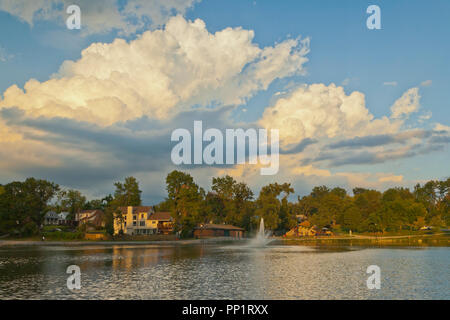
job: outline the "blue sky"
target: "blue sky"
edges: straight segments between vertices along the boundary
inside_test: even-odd
[[[256,91],[244,98],[245,102],[236,104],[229,120],[254,124],[261,119],[265,110],[277,103],[279,96],[288,96],[303,84],[309,85],[316,84],[343,86],[347,96],[356,91],[365,95],[365,106],[375,118],[389,117],[392,105],[410,88],[417,88],[420,95],[420,108],[406,117],[402,124],[402,130],[432,130],[438,123],[443,126],[450,126],[450,66],[449,62],[450,2],[445,0],[435,0],[432,5],[426,1],[331,1],[288,1],[206,0],[195,2],[190,1],[171,10],[158,24],[153,23],[154,16],[152,11],[148,11],[145,27],[134,32],[122,33],[122,25],[115,29],[90,32],[86,35],[79,31],[66,30],[63,21],[67,15],[59,11],[49,17],[39,18],[37,12],[31,24],[20,12],[15,12],[0,0],[0,97],[12,84],[22,88],[27,81],[35,78],[42,84],[56,74],[65,60],[78,61],[81,57],[81,51],[96,42],[109,43],[118,37],[131,41],[140,37],[144,31],[164,29],[166,21],[176,13],[183,15],[187,21],[203,20],[209,33],[213,34],[227,28],[238,28],[255,31],[252,43],[262,48],[274,46],[288,39],[310,38],[310,51],[306,56],[308,61],[302,65],[302,74],[295,74],[274,79],[267,88]],[[423,180],[444,178],[449,175],[447,162],[450,158],[448,143],[437,151],[402,157],[380,163],[350,164],[337,167],[318,162],[316,167],[331,172],[330,184],[337,184],[343,181],[331,179],[336,173],[345,172],[376,174],[384,173],[402,177],[401,183],[410,186]],[[382,30],[368,30],[366,26],[366,7],[376,3],[381,9]],[[18,179],[30,174],[40,174],[40,167],[28,162],[22,167],[14,168],[14,173],[1,175],[0,184],[14,178]],[[305,192],[315,183],[328,182],[308,174],[309,178],[299,177],[298,189]],[[61,178],[60,183],[69,187],[80,187],[93,196],[97,194],[86,183],[70,184],[70,179],[55,175]],[[123,177],[119,174],[104,180],[104,186],[98,189],[108,192],[107,184]],[[145,195],[149,201],[160,198],[163,193],[150,191]],[[207,181],[210,173],[198,173],[200,181]],[[155,190],[160,181],[147,184],[148,189]],[[155,172],[155,177],[162,176],[166,169]],[[214,101],[207,107],[220,108]],[[81,4],[82,15],[89,10]],[[365,136],[366,132],[362,130],[355,136]],[[123,8],[126,1],[121,1],[117,8]],[[346,187],[351,188],[353,183],[348,179]],[[127,168],[122,175],[134,173]],[[108,12],[100,14],[108,21]],[[259,186],[259,179],[255,179],[254,187]],[[387,185],[373,185],[382,189]],[[3,167],[8,168],[8,162]]]

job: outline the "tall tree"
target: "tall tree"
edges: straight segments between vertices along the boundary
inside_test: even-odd
[[[68,190],[64,190],[60,191],[60,195],[59,196],[61,200],[60,201],[61,210],[69,212],[69,219],[74,219],[76,213],[83,209],[86,203],[86,197],[82,195],[80,191],[70,189]]]
[[[166,181],[166,186],[172,214],[175,220],[175,230],[180,233],[182,237],[186,237],[191,236],[194,228],[201,222],[205,222],[206,216],[207,218],[205,202],[205,191],[196,184],[194,183],[193,179],[189,174],[175,170],[168,174]]]
[[[114,199],[116,203],[116,205],[121,206],[140,206],[142,201],[141,200],[141,195],[142,191],[139,188],[139,184],[136,178],[132,177],[126,177],[124,183],[118,182],[114,184],[116,188],[114,195]]]
[[[123,226],[125,221],[125,217],[120,207],[135,206],[140,206],[142,202],[141,199],[141,194],[142,192],[139,188],[139,184],[136,178],[132,177],[126,177],[124,182],[118,182],[114,183],[115,188],[114,197],[113,199],[107,197],[103,199],[107,204],[105,216],[105,224],[109,233],[114,230],[114,220],[117,221],[121,228],[119,233],[123,234]]]
[[[260,192],[258,199],[256,201],[256,209],[255,213],[257,217],[264,218],[264,222],[268,229],[277,230],[280,226],[282,222],[282,218],[280,215],[282,207],[282,203],[278,197],[282,194],[284,194],[283,198],[287,198],[290,194],[294,192],[289,183],[280,184],[276,183],[263,187]]]
[[[31,234],[36,233],[43,222],[44,217],[49,208],[49,203],[54,197],[59,190],[59,186],[51,182],[44,180],[38,180],[33,178],[29,178],[22,182],[11,182],[3,187],[3,193],[0,197],[0,232],[15,232],[21,234]]]

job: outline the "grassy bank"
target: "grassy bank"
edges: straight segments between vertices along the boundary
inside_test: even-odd
[[[278,238],[278,239],[288,244],[311,245],[342,246],[372,246],[376,247],[385,246],[412,246],[416,247],[427,246],[431,246],[450,247],[450,233],[437,233],[435,234],[429,234],[389,235],[378,236],[366,235],[355,235],[351,236],[345,235],[341,236],[317,237],[304,237]]]
[[[128,235],[112,237],[100,232],[94,234],[103,234],[102,239],[94,238],[89,239],[87,236],[95,233],[86,233],[78,231],[61,231],[55,230],[53,231],[46,231],[39,235],[28,237],[7,237],[0,240],[0,242],[32,242],[48,243],[55,242],[103,242],[101,241],[110,242],[142,242],[165,241],[178,241],[177,237],[174,235],[158,235],[136,236],[128,236]],[[44,236],[44,239],[41,237]]]

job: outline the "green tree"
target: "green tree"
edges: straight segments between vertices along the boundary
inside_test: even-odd
[[[348,231],[352,230],[353,231],[361,231],[362,227],[361,225],[363,220],[361,214],[361,213],[357,206],[353,203],[352,203],[346,207],[343,213],[342,223],[341,223],[343,230]]]
[[[117,181],[114,185],[116,188],[114,195],[114,199],[115,205],[120,206],[140,206],[142,201],[141,200],[141,195],[142,191],[139,188],[139,184],[135,177],[126,177],[124,183],[118,182]]]
[[[224,177],[217,177],[212,179],[212,190],[214,191],[207,196],[209,207],[213,216],[213,221],[223,222],[242,227],[248,227],[251,222],[252,208],[251,201],[253,198],[253,193],[249,187],[243,182],[238,183],[230,176],[228,175]]]
[[[256,201],[256,206],[255,215],[259,218],[264,218],[264,222],[266,227],[274,231],[285,227],[282,220],[290,212],[282,212],[282,202],[278,197],[283,194],[284,204],[284,210],[288,211],[286,203],[289,195],[295,191],[288,183],[281,184],[275,183],[263,187],[260,192],[258,199]],[[257,223],[256,221],[253,223]]]
[[[40,180],[32,178],[28,178],[23,182],[11,182],[3,187],[3,192],[0,196],[0,232],[4,233],[8,233],[12,232],[17,234],[28,235],[32,233],[36,233],[43,222],[44,217],[49,208],[49,204],[59,190],[59,186],[51,182],[44,180]]]
[[[65,211],[70,213],[69,214],[68,218],[70,219],[74,219],[75,218],[75,214],[81,210],[82,210],[86,203],[86,197],[83,196],[79,191],[70,189],[68,190],[64,190],[60,191],[59,198],[60,196],[60,201],[61,211]]]
[[[114,199],[112,195],[110,193],[109,195],[101,199],[94,199],[87,202],[85,204],[83,208],[85,210],[100,210],[105,211],[107,207],[109,207],[113,201]]]
[[[114,197],[109,196],[101,200],[104,204],[105,208],[105,226],[108,233],[113,234],[114,232],[114,221],[118,222],[121,228],[119,232],[121,234],[123,234],[123,225],[125,221],[125,217],[122,212],[121,207],[133,206],[140,206],[142,202],[141,199],[141,194],[142,192],[139,188],[139,183],[136,178],[132,177],[127,177],[124,182],[118,182],[114,183],[115,188]]]
[[[227,216],[227,220],[232,224],[239,226],[248,230],[251,226],[251,219],[254,213],[254,206],[252,200],[254,195],[251,189],[245,183],[241,182],[237,183],[233,186],[233,194],[234,214]]]
[[[192,231],[199,223],[204,222],[207,216],[205,201],[205,191],[196,184],[194,183],[193,179],[189,174],[175,170],[168,174],[166,181],[166,187],[168,194],[168,200],[170,204],[172,215],[175,221],[175,231],[179,232],[182,237],[188,237],[192,235]]]

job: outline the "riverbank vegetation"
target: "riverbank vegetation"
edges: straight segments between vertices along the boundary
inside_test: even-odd
[[[210,190],[206,190],[197,185],[190,174],[179,171],[172,171],[166,178],[167,199],[156,205],[157,211],[170,211],[174,219],[176,231],[183,237],[190,237],[194,228],[203,223],[232,224],[251,232],[257,228],[260,218],[264,218],[266,227],[280,236],[299,223],[299,218],[320,229],[326,227],[332,230],[335,234],[351,232],[355,233],[392,234],[416,232],[426,225],[436,230],[450,226],[450,179],[442,181],[430,181],[422,185],[418,184],[411,190],[404,188],[391,188],[382,192],[375,190],[354,187],[351,194],[339,187],[331,188],[324,186],[314,187],[310,194],[295,197],[295,192],[290,183],[273,183],[262,187],[256,196],[246,183],[237,181],[230,176],[216,177],[212,178]],[[120,219],[120,206],[137,206],[142,204],[139,182],[133,177],[127,177],[124,182],[114,183],[115,193],[102,198],[88,201],[78,190],[63,190],[56,184],[49,181],[30,178],[22,182],[13,182],[0,186],[0,236],[5,235],[27,237],[44,233],[51,237],[79,237],[84,230],[70,230],[74,235],[67,236],[68,231],[49,232],[43,228],[43,220],[46,212],[50,210],[69,212],[72,217],[80,209],[102,209],[105,213],[106,233],[113,234],[113,219]]]
[[[314,187],[310,195],[298,196],[296,201],[290,201],[295,191],[289,183],[275,183],[264,186],[256,197],[245,183],[236,181],[230,176],[212,178],[211,191],[207,192],[196,184],[189,174],[173,170],[166,178],[168,198],[158,206],[172,212],[176,220],[178,230],[188,234],[196,224],[209,222],[233,224],[249,231],[256,229],[260,218],[264,218],[266,228],[280,235],[296,225],[299,217],[318,228],[328,227],[338,233],[342,232],[377,233],[385,234],[389,232],[394,233],[406,230],[410,232],[416,231],[425,226],[430,226],[438,229],[450,225],[450,179],[443,181],[429,181],[423,185],[417,184],[412,192],[406,188],[391,188],[383,192],[361,188],[353,188],[353,195],[348,194],[346,190],[338,187],[332,189],[325,186]]]

